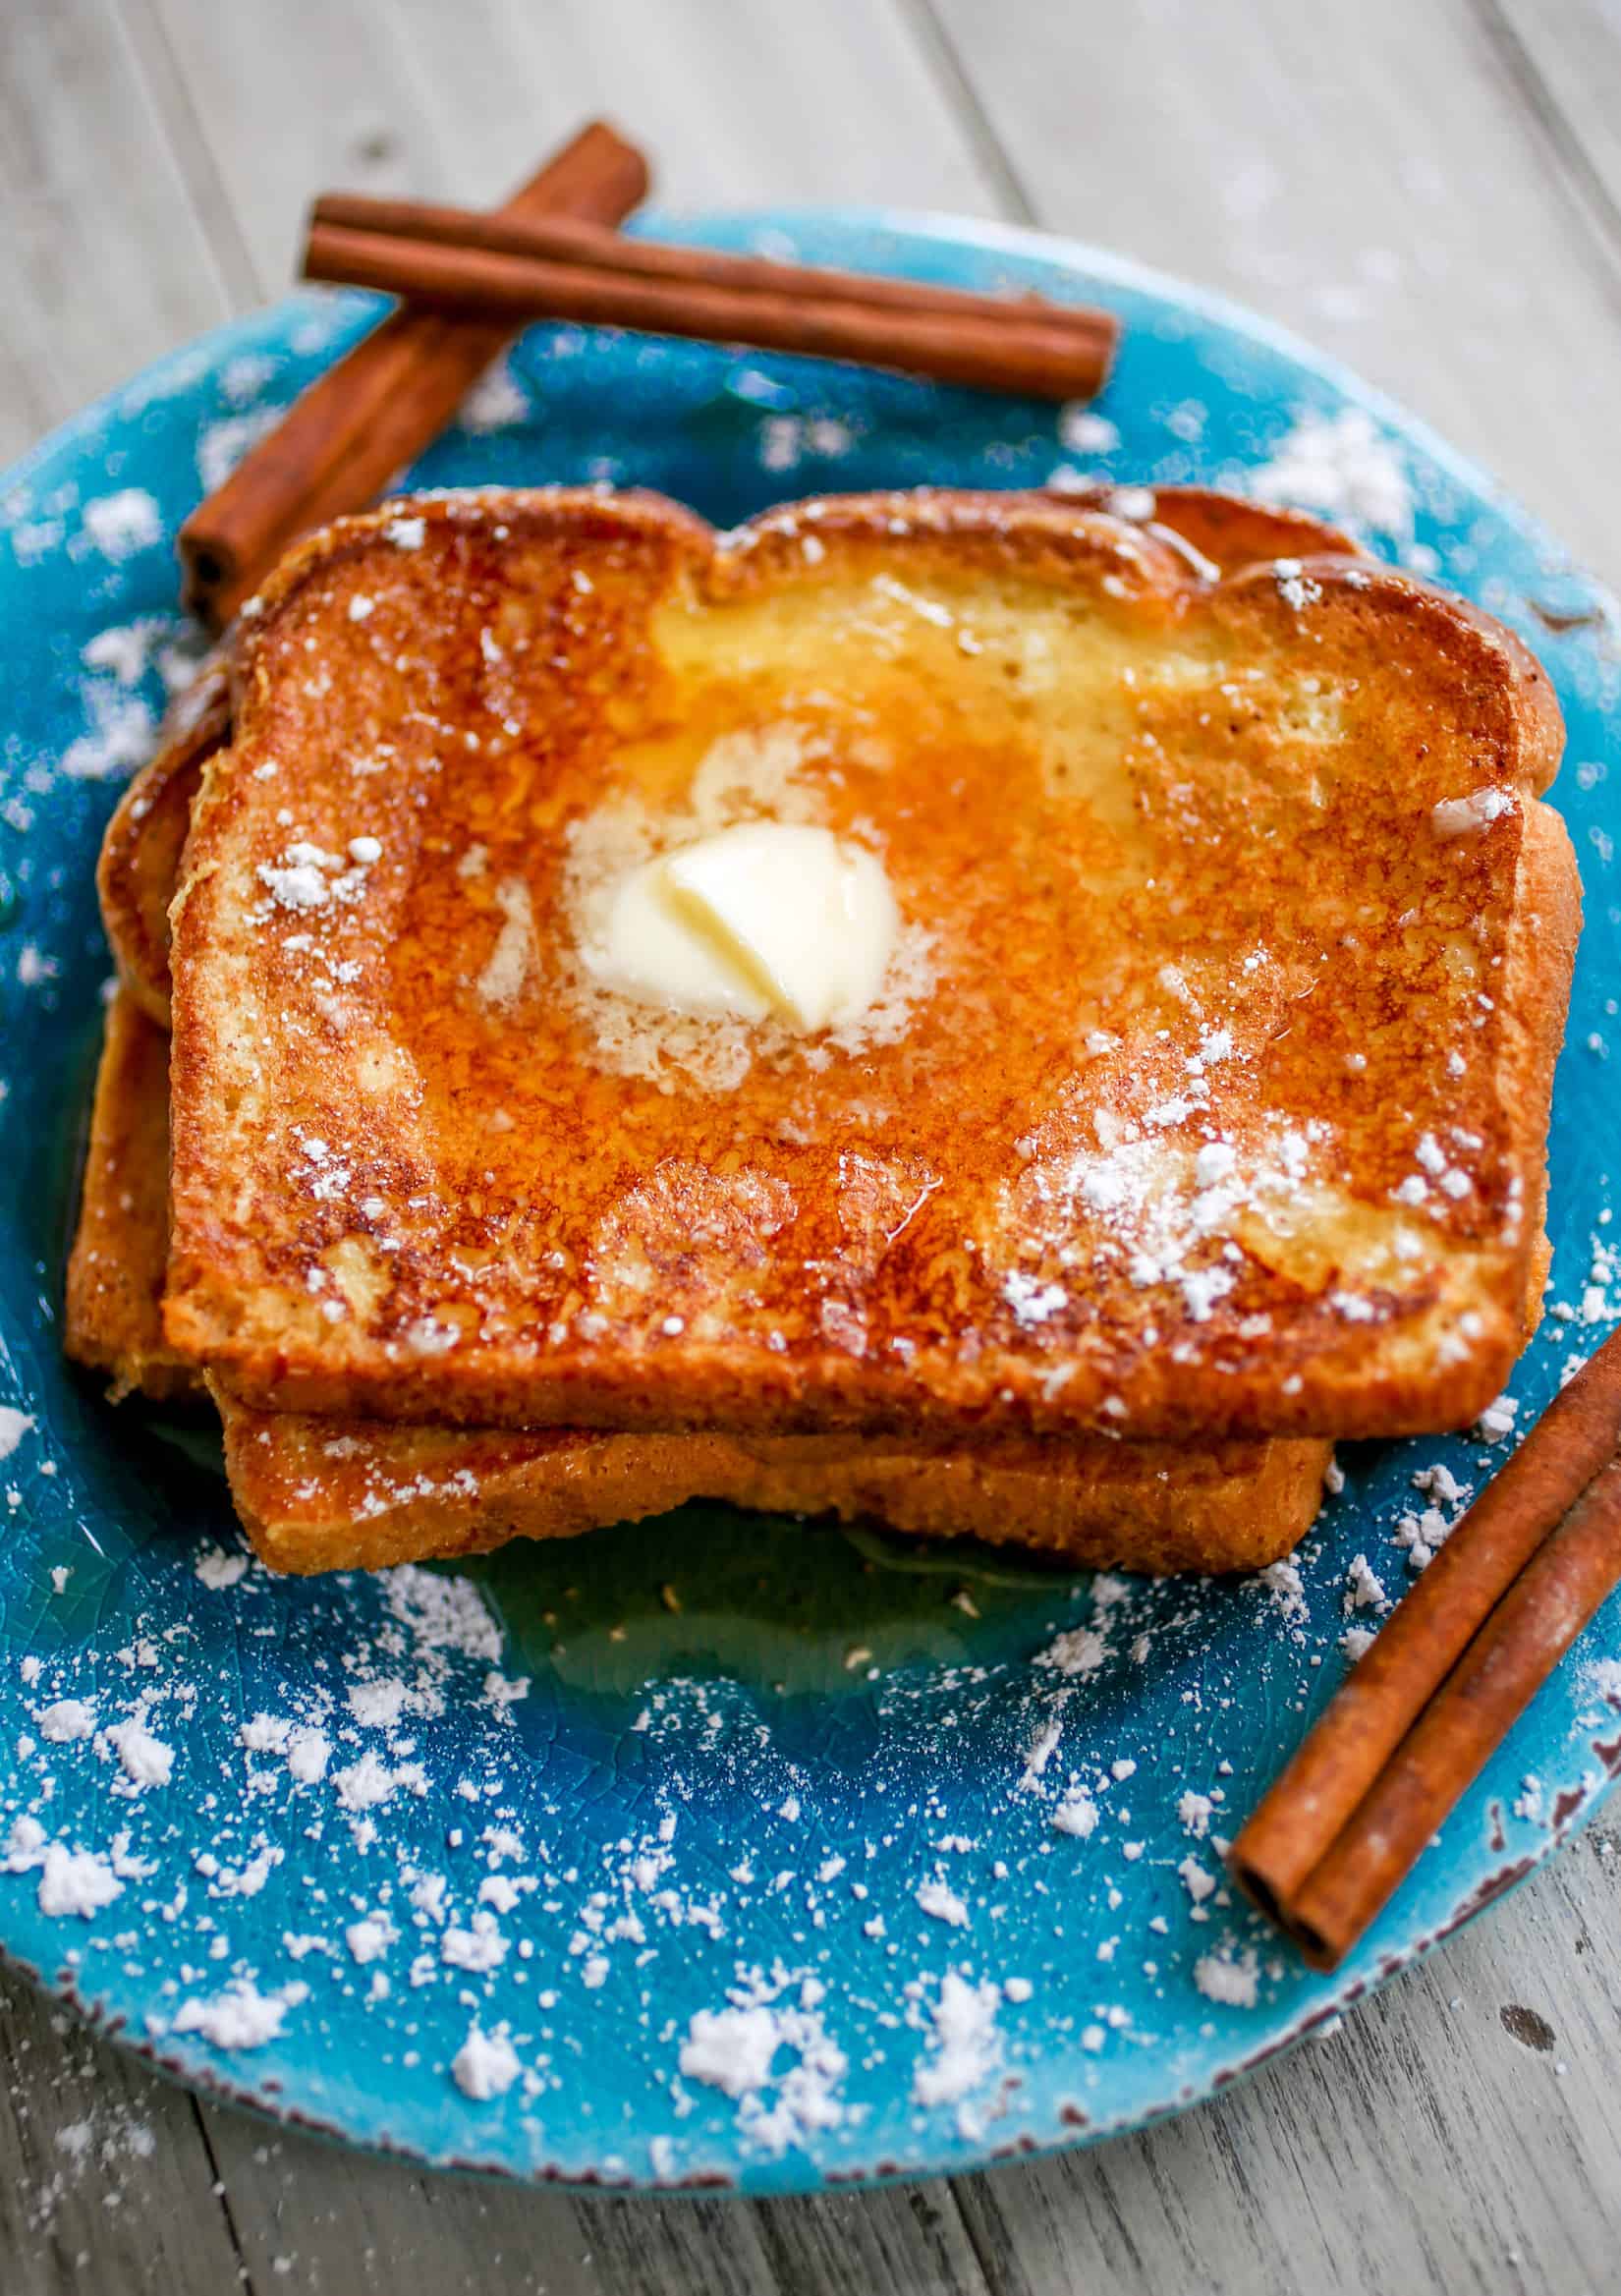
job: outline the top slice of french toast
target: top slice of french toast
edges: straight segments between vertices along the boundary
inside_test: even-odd
[[[1405,576],[1346,554],[1215,563],[1154,524],[1151,495],[1096,505],[952,493],[829,499],[771,513],[727,536],[656,497],[549,490],[418,498],[334,527],[285,561],[244,633],[230,744],[205,765],[174,915],[172,1344],[258,1404],[484,1423],[1050,1430],[1090,1425],[1136,1435],[1405,1431],[1467,1422],[1495,1393],[1516,1354],[1580,900],[1568,837],[1539,797],[1557,766],[1562,728],[1546,679],[1515,638],[1480,612]],[[877,1003],[831,1031],[671,1013],[604,985],[586,959],[613,885],[648,856],[757,816],[826,826],[883,860],[902,924]]]

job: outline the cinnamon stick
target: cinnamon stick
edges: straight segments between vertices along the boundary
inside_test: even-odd
[[[320,196],[310,210],[310,228],[339,227],[402,239],[613,269],[621,275],[782,296],[842,302],[874,308],[1003,319],[1010,313],[1076,328],[1094,339],[1100,325],[1112,332],[1116,322],[1092,308],[1059,304],[1033,294],[1018,297],[986,295],[913,280],[723,252],[698,247],[630,239],[600,226],[558,215],[521,216],[506,211],[491,215],[452,205],[357,194],[333,193]]]
[[[404,310],[394,313],[305,392],[278,425],[184,524],[179,536],[186,603],[213,628],[223,627],[294,539],[338,515],[363,507],[451,421],[462,398],[515,331],[513,321]],[[517,192],[503,212],[511,216],[562,211],[599,224],[616,224],[644,197],[648,179],[644,158],[604,123],[592,123]]]
[[[1333,1969],[1412,1869],[1433,1832],[1621,1578],[1621,1459],[1602,1470],[1501,1601],[1334,1844],[1286,1910],[1286,1926],[1314,1967]]]
[[[1392,1891],[1442,1814],[1458,1799],[1535,1689],[1621,1576],[1621,1536],[1605,1547],[1602,1525],[1615,1519],[1612,1465],[1621,1446],[1621,1333],[1612,1336],[1553,1400],[1529,1437],[1466,1514],[1422,1577],[1400,1603],[1232,1847],[1229,1869],[1253,1901],[1298,1938],[1318,1966],[1333,1967]],[[1391,1820],[1396,1804],[1430,1812],[1415,1838]]]
[[[646,275],[605,262],[564,262],[466,246],[451,246],[317,222],[309,233],[303,270],[307,278],[378,289],[424,308],[469,311],[513,323],[546,317],[763,348],[890,368],[974,387],[1061,400],[1092,395],[1105,378],[1118,330],[1107,313],[1069,311],[1060,321],[1048,308],[981,299],[966,311],[881,308],[802,290],[791,293]]]

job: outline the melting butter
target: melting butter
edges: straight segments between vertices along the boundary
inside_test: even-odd
[[[865,848],[841,841],[823,827],[756,820],[740,824],[654,859],[628,872],[612,894],[601,943],[582,954],[594,979],[640,1000],[692,1014],[777,1021],[806,1034],[857,1016],[877,1000],[895,942],[900,918],[881,860]]]

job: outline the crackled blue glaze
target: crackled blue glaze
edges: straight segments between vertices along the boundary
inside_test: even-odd
[[[1601,1662],[1621,1653],[1621,1602],[1605,1608],[1343,1972],[1313,1977],[1219,1893],[1196,1908],[1181,1866],[1238,1823],[1342,1675],[1346,1569],[1362,1553],[1396,1593],[1406,1566],[1390,1536],[1419,1469],[1439,1460],[1473,1483],[1503,1453],[1461,1438],[1357,1449],[1301,1560],[1301,1586],[1075,1583],[981,1557],[914,1553],[706,1507],[558,1549],[503,1553],[464,1583],[461,1648],[422,1632],[422,1581],[230,1579],[237,1538],[205,1445],[67,1371],[57,1352],[61,1271],[106,957],[91,890],[92,856],[118,781],[84,770],[137,751],[159,679],[90,641],[150,615],[175,626],[171,533],[197,496],[202,435],[285,402],[371,319],[363,297],[297,298],[177,354],[54,435],[0,487],[0,1071],[1,1075],[0,1400],[32,1419],[0,1470],[9,1536],[0,1549],[0,1836],[22,1817],[0,1883],[0,1945],[185,2078],[368,2144],[519,2175],[788,2189],[895,2171],[968,2168],[1005,2150],[1093,2138],[1196,2101],[1403,1964],[1527,1870],[1602,1798],[1621,1735]],[[1125,343],[1096,425],[1061,446],[1054,409],[701,346],[536,328],[514,351],[504,426],[450,431],[412,474],[424,484],[601,479],[660,487],[725,523],[795,493],[933,481],[1006,487],[1045,481],[1059,465],[1135,480],[1242,482],[1303,415],[1362,407],[1402,461],[1418,507],[1414,532],[1372,531],[1373,547],[1431,567],[1525,633],[1556,681],[1571,738],[1556,797],[1578,844],[1589,908],[1552,1134],[1556,1302],[1514,1381],[1522,1428],[1610,1323],[1605,1268],[1620,911],[1612,846],[1616,652],[1611,606],[1529,521],[1438,440],[1347,375],[1241,312],[1087,249],[980,226],[802,212],[702,220],[679,235],[978,287],[1028,285],[1116,308]],[[754,1969],[796,2015],[812,2073],[785,2042],[753,2104],[678,2067],[692,2025]],[[84,1701],[100,1732],[138,1709],[173,1758],[168,1783],[136,1784],[105,1735],[47,1738],[39,1716],[57,1699]],[[448,2071],[472,2025],[507,2029],[527,2077],[478,2101]],[[942,2077],[933,2015],[947,1970],[986,1992],[981,2040]],[[216,2046],[206,2005],[240,1978],[277,2006],[255,2046]],[[331,1742],[325,1777],[294,1776],[282,1725],[304,1719]],[[1036,1662],[1058,1633],[1093,1625],[1095,1664],[1071,1676]],[[1100,1812],[1089,1839],[1051,1822],[1072,1778]],[[47,1911],[84,1882],[82,1851],[113,1897],[87,1916]],[[1194,1975],[1211,1954],[1255,2002],[1218,2002]],[[1057,1720],[1057,1751],[1021,1791],[1031,1746]],[[462,1946],[484,1912],[505,1949]]]

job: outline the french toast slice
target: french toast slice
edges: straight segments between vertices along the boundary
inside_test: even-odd
[[[520,1537],[550,1540],[665,1512],[696,1498],[778,1513],[874,1520],[897,1532],[937,1539],[966,1537],[1034,1552],[1079,1568],[1216,1574],[1256,1570],[1291,1551],[1316,1516],[1332,1446],[1320,1440],[1232,1441],[1199,1448],[1050,1436],[973,1446],[866,1437],[444,1428],[259,1412],[219,1394],[227,1465],[235,1505],[262,1561],[281,1572],[307,1573],[482,1552]]]
[[[204,1395],[201,1371],[178,1356],[165,1340],[161,1309],[169,1247],[169,1038],[132,987],[119,982],[107,1007],[85,1153],[77,1229],[66,1271],[63,1347],[71,1359],[108,1373],[115,1401],[139,1390],[157,1401]]]
[[[283,563],[244,637],[232,744],[207,761],[174,914],[174,1231],[165,1317],[169,1342],[245,1402],[467,1423],[1013,1434],[1093,1427],[1135,1436],[1406,1431],[1469,1422],[1498,1389],[1516,1354],[1580,895],[1568,837],[1539,797],[1559,761],[1559,713],[1537,663],[1488,616],[1385,567],[1322,553],[1223,574],[1145,524],[1087,505],[949,494],[835,499],[771,513],[726,538],[658,499],[548,490],[423,498],[331,528]],[[808,1040],[731,1021],[671,1023],[594,986],[580,958],[594,899],[617,868],[707,826],[759,814],[820,822],[881,853],[907,925],[886,996],[866,1025]]]
[[[1084,1566],[1160,1571],[1255,1569],[1290,1550],[1315,1516],[1330,1446],[1317,1442],[1227,1444],[1202,1451],[1083,1437],[970,1448],[869,1445],[849,1437],[771,1438],[441,1428],[254,1411],[219,1395],[231,1494],[261,1560],[288,1573],[374,1567],[487,1550],[515,1537],[557,1538],[666,1510],[698,1496],[784,1512],[877,1516],[901,1531],[1015,1543]],[[67,1297],[66,1347],[72,1358],[114,1373],[114,1394],[202,1394],[200,1376],[165,1346],[159,1307],[168,1240],[168,1038],[128,989],[118,989],[108,1013]]]

